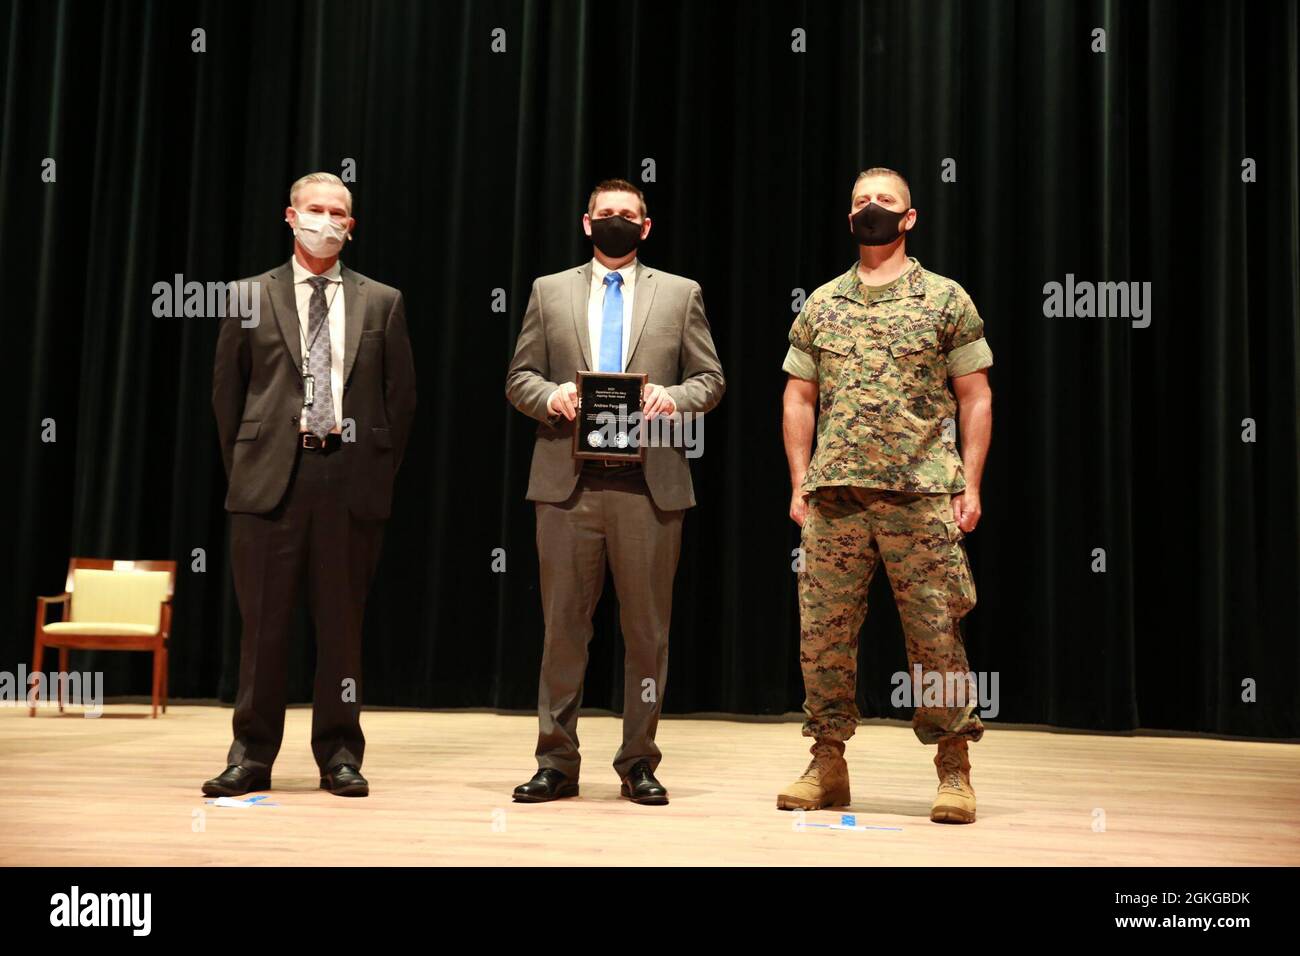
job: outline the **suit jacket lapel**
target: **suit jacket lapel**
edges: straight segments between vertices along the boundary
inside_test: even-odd
[[[341,274],[343,287],[345,310],[345,357],[343,373],[343,382],[348,381],[354,364],[364,324],[366,291],[365,279],[345,266],[341,266]]]
[[[270,273],[269,295],[276,321],[285,343],[301,376],[302,364],[300,342],[301,331],[294,288],[294,277],[292,259],[282,267]]]
[[[655,273],[639,261],[635,270],[634,308],[625,369],[630,369],[633,357],[647,319],[656,288]]]
[[[586,370],[593,369],[588,321],[588,306],[591,288],[592,266],[590,260],[575,271],[571,283],[571,310],[577,336]]]

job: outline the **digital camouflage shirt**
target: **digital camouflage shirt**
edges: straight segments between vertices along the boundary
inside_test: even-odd
[[[982,320],[966,291],[955,281],[924,270],[916,259],[909,257],[911,265],[898,279],[882,288],[862,285],[855,263],[842,275],[812,292],[789,332],[790,347],[783,368],[791,375],[818,383],[818,419],[815,448],[801,489],[809,492],[821,486],[842,485],[925,493],[959,492],[966,486],[956,443],[956,403],[947,379],[992,366],[992,353],[984,337]]]

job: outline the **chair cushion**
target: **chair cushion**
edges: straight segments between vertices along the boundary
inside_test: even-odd
[[[147,633],[156,633],[160,623],[161,603],[167,599],[170,574],[164,571],[122,571],[78,568],[73,571],[70,623],[100,627],[116,625],[136,625],[148,627]],[[134,630],[114,633],[140,633]]]
[[[56,622],[45,625],[44,630],[47,634],[85,636],[152,636],[158,632],[158,625],[123,624],[108,622]]]

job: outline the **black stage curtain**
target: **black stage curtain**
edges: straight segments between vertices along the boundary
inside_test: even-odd
[[[643,177],[655,227],[642,260],[700,281],[729,386],[694,468],[700,506],[688,515],[674,612],[667,712],[786,713],[802,704],[788,483],[779,429],[783,358],[794,298],[844,271],[855,256],[844,219],[856,171],[880,163],[908,173],[920,218],[908,252],[971,291],[994,352],[995,428],[981,526],[968,540],[981,598],[966,627],[973,668],[999,674],[1000,720],[1103,730],[1163,728],[1269,737],[1300,737],[1300,511],[1297,409],[1300,404],[1300,211],[1296,4],[1163,2],[451,3],[21,2],[5,4],[0,209],[4,361],[0,400],[13,427],[3,585],[4,669],[29,661],[34,595],[61,591],[70,554],[179,560],[172,658],[173,697],[234,699],[239,625],[229,578],[223,477],[209,401],[215,322],[153,317],[153,284],[174,277],[213,282],[253,274],[288,259],[287,185],[301,173],[355,161],[357,233],[346,262],[405,291],[419,376],[420,407],[367,617],[366,701],[381,706],[533,708],[542,640],[532,506],[523,499],[534,425],[504,402],[504,376],[532,279],[588,258],[578,221],[592,183],[607,176]],[[1077,280],[1152,283],[1148,328],[1121,318],[1044,317],[1044,283]],[[862,712],[892,717],[889,675],[906,667],[898,620],[882,574],[862,638]],[[601,603],[585,704],[620,709],[621,647],[613,596]],[[104,668],[109,695],[147,691],[145,655],[73,655],[74,669]],[[291,700],[310,699],[313,655],[305,614]],[[57,182],[42,182],[44,158],[56,159]],[[57,442],[41,441],[43,420],[55,420]],[[495,548],[505,548],[506,573],[492,571]]]

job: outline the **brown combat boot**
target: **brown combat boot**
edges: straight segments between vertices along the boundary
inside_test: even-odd
[[[851,800],[847,765],[844,759],[845,744],[841,741],[826,739],[818,739],[811,748],[813,759],[801,777],[777,795],[777,809],[790,810],[799,809],[814,810],[832,806],[848,806]]]
[[[934,761],[940,781],[936,797],[933,803],[930,817],[933,822],[962,823],[973,823],[976,818],[976,804],[975,793],[970,781],[970,764],[968,756],[968,741],[964,738],[946,738],[939,741],[937,754]]]

